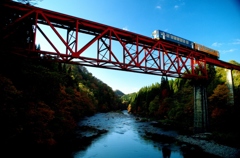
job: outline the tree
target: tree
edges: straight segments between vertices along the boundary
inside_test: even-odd
[[[228,106],[228,102],[231,98],[231,95],[229,89],[226,84],[220,84],[222,85],[218,85],[214,90],[213,93],[209,98],[209,100],[211,103],[212,104],[216,107],[216,106],[221,107],[226,107],[227,104]]]
[[[150,102],[149,107],[149,111],[150,115],[156,115],[159,107],[159,96],[158,95]]]
[[[213,93],[209,98],[209,113],[211,117],[210,122],[210,127],[215,130],[224,130],[228,129],[229,125],[232,124],[231,122],[234,117],[233,115],[236,115],[233,110],[234,106],[229,106],[232,105],[228,103],[229,99],[231,99],[231,95],[229,90],[226,84],[220,84],[214,89]]]

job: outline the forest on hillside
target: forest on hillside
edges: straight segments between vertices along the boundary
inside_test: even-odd
[[[7,149],[12,149],[22,147],[22,153],[27,151],[23,149],[35,149],[40,148],[44,151],[48,149],[59,148],[59,146],[64,145],[63,148],[69,147],[73,144],[77,127],[78,121],[85,116],[91,115],[97,112],[106,112],[116,110],[126,109],[122,104],[120,99],[110,87],[89,73],[85,67],[75,65],[71,65],[48,61],[47,59],[35,60],[24,58],[18,56],[7,54],[1,51],[0,66],[0,119],[1,125],[0,144]]]
[[[73,65],[56,62],[51,56],[41,56],[37,53],[30,53],[24,49],[34,46],[33,33],[32,18],[27,18],[15,25],[11,25],[13,21],[22,16],[17,13],[5,9],[2,4],[12,0],[5,0],[0,3],[0,9],[5,12],[1,16],[1,25],[0,30],[1,36],[0,79],[0,122],[1,126],[0,135],[0,143],[3,155],[7,154],[10,157],[15,157],[19,155],[26,157],[43,157],[43,155],[49,155],[49,157],[56,157],[59,153],[62,157],[64,154],[69,155],[79,142],[76,133],[78,129],[78,123],[83,117],[94,114],[98,112],[106,112],[114,110],[121,110],[123,105],[120,99],[108,85],[95,77],[84,67],[79,65]],[[20,2],[29,3],[30,6],[37,1],[33,0],[20,0]],[[34,48],[40,50],[40,44]],[[5,26],[11,26],[11,29],[6,29]],[[7,40],[3,38],[7,36]],[[37,156],[34,153],[39,153]]]
[[[122,100],[128,107],[129,112],[143,117],[156,119],[163,125],[179,130],[185,133],[190,133],[193,131],[194,117],[194,82],[200,82],[192,80],[180,78],[168,80],[168,77],[162,77],[161,83],[154,83],[148,86],[142,87],[138,92],[122,96]],[[207,102],[208,106],[208,115],[209,121],[208,132],[214,133],[212,138],[221,143],[239,147],[240,138],[239,133],[240,131],[236,123],[240,118],[240,72],[236,70],[232,71],[234,87],[234,105],[230,101],[232,96],[226,82],[226,72],[224,68],[208,65],[208,80],[202,82],[202,83],[206,88],[208,100]],[[240,66],[240,64],[232,60],[230,63]]]

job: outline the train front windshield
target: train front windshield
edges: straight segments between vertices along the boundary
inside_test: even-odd
[[[160,31],[157,30],[153,31],[152,35],[153,37],[153,39],[159,39],[159,32]]]

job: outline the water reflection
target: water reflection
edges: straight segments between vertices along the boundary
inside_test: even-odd
[[[163,158],[170,158],[171,154],[171,150],[168,144],[164,145],[163,144],[162,150]]]
[[[140,158],[161,158],[163,155],[163,158],[170,158],[170,154],[172,158],[182,158],[182,155],[180,153],[176,152],[171,155],[171,150],[164,147],[163,146],[162,151],[161,151],[159,147],[154,145],[152,142],[144,140],[143,138],[138,135],[136,131],[129,130],[122,134],[114,132],[110,133],[109,133],[94,141],[85,151],[81,151],[75,154],[74,158],[131,158],[135,157]]]
[[[84,150],[77,152],[74,156],[74,158],[136,158],[134,157],[141,158],[171,158],[183,158],[183,157],[178,146],[171,144],[164,145],[159,142],[154,142],[150,140],[143,137],[142,134],[143,134],[139,127],[141,127],[147,130],[147,126],[141,124],[136,122],[135,118],[128,115],[129,114],[121,115],[115,115],[113,116],[104,114],[102,115],[98,115],[94,118],[87,119],[81,124],[86,125],[85,123],[91,126],[95,126],[94,125],[93,121],[96,120],[97,127],[106,128],[110,131],[96,139]],[[108,122],[106,122],[106,117],[107,119]]]

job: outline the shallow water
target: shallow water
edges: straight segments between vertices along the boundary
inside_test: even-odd
[[[93,141],[85,150],[81,151],[75,153],[74,158],[159,158],[163,157],[162,147],[166,145],[161,142],[156,142],[145,138],[144,135],[145,131],[157,133],[162,133],[170,135],[177,135],[177,133],[173,131],[165,131],[158,128],[153,127],[149,122],[141,122],[137,121],[135,117],[130,115],[125,111],[122,113],[101,113],[91,117],[89,117],[80,122],[80,125],[91,126],[95,127],[99,129],[106,129],[109,131]],[[171,158],[183,158],[183,156],[178,145],[172,144],[167,144],[168,148],[171,152]],[[85,135],[89,135],[89,133],[84,133]]]
[[[160,148],[156,146],[151,142],[144,140],[135,132],[131,130],[122,134],[114,132],[108,133],[109,134],[103,136],[92,143],[93,144],[86,149],[88,150],[78,152],[74,157],[75,158],[159,158],[164,156],[162,156],[163,154],[161,148]],[[179,158],[183,156],[177,151],[172,151],[171,154],[171,158]]]

